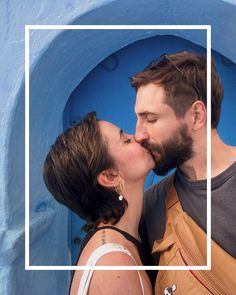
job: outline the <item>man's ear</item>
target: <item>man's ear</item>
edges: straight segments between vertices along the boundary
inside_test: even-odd
[[[120,176],[117,170],[113,169],[106,169],[99,173],[98,177],[97,175],[97,180],[100,185],[104,187],[110,188],[117,187],[119,185],[120,181]]]
[[[191,117],[192,129],[194,130],[198,130],[205,126],[206,125],[207,113],[206,107],[204,103],[202,101],[198,100],[193,103],[191,107]]]

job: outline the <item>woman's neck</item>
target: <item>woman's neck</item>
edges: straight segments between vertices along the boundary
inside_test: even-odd
[[[114,225],[113,226],[127,232],[128,233],[137,239],[140,240],[139,233],[138,234],[139,224],[140,220],[142,211],[143,203],[143,186],[144,186],[143,182],[141,183],[137,183],[130,185],[126,184],[125,189],[123,193],[123,197],[127,200],[128,204],[128,206],[125,211],[124,215],[121,218],[119,222]],[[110,223],[106,223],[108,224],[100,224],[99,226],[109,225],[113,225]]]

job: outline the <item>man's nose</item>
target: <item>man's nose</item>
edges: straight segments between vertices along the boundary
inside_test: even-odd
[[[149,138],[149,133],[148,135],[147,131],[142,128],[141,128],[138,126],[136,126],[135,135],[135,140],[139,143],[141,143],[145,141]]]

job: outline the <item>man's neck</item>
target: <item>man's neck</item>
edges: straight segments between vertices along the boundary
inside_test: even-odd
[[[236,161],[236,147],[231,146],[227,145],[220,139],[219,135],[215,129],[211,132],[211,142],[212,150],[211,148],[212,153],[211,158],[211,174],[212,178],[218,175],[224,171]],[[206,140],[200,140],[196,141],[194,148],[194,154],[192,158],[179,167],[183,174],[188,178],[192,180],[202,180],[207,178],[207,156],[206,151],[207,149]]]

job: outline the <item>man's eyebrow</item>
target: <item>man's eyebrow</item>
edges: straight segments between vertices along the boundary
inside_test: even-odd
[[[143,111],[145,112],[141,112],[137,114],[141,117],[143,117],[149,115],[153,115],[157,116],[158,114],[151,112],[147,111]]]

